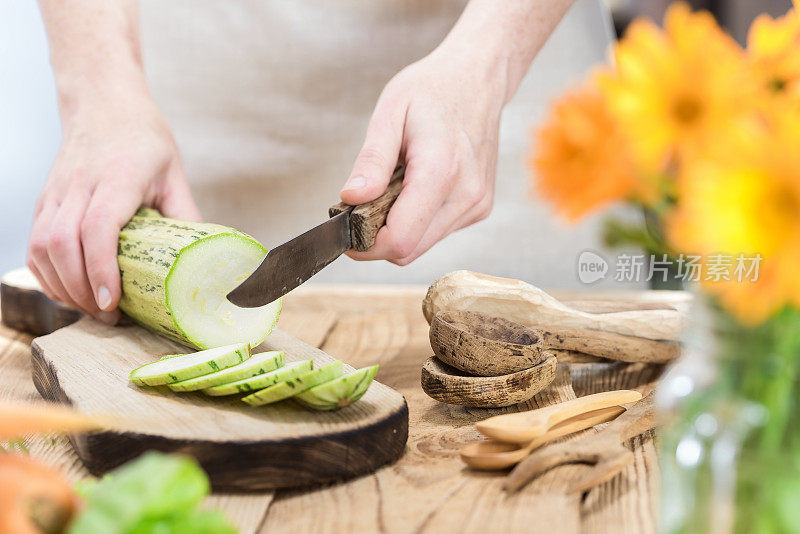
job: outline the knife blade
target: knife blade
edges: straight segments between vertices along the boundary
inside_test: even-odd
[[[387,189],[380,197],[372,201],[355,207],[340,203],[329,209],[330,219],[270,251],[251,275],[227,295],[227,299],[235,305],[247,308],[260,307],[276,300],[306,281],[351,248],[362,251],[369,249],[374,242],[377,232],[385,223],[387,214],[402,189],[404,167],[399,166],[395,171]]]
[[[351,248],[350,227],[350,210],[341,213],[312,229],[270,251],[256,270],[246,280],[227,295],[228,300],[237,306],[249,308],[261,306],[276,300],[298,286],[335,260],[344,252]]]

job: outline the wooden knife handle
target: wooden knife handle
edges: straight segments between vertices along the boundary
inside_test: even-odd
[[[357,251],[367,251],[373,246],[377,234],[381,227],[385,224],[388,213],[401,191],[405,170],[405,166],[401,165],[395,169],[391,180],[386,190],[381,196],[374,200],[354,207],[344,203],[340,203],[331,207],[329,211],[329,217],[334,216],[351,209],[350,222],[352,248]]]

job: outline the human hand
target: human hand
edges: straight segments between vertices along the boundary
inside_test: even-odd
[[[29,243],[27,263],[49,297],[63,302],[109,324],[115,324],[119,317],[117,307],[121,294],[120,272],[117,262],[118,233],[141,205],[156,207],[166,216],[187,220],[199,220],[200,214],[192,198],[182,167],[178,150],[169,128],[149,97],[135,96],[111,100],[97,99],[89,109],[82,109],[63,121],[63,138],[60,149],[37,203]]]
[[[385,259],[398,265],[405,265],[413,261],[450,233],[484,219],[491,212],[497,157],[499,121],[507,92],[502,67],[492,62],[471,62],[467,54],[442,46],[428,56],[404,69],[389,82],[381,94],[369,124],[365,142],[355,162],[352,172],[341,193],[341,198],[346,204],[357,205],[375,199],[385,190],[399,159],[406,165],[403,189],[389,213],[384,227],[378,232],[374,246],[367,252],[348,251],[348,256],[358,260]]]

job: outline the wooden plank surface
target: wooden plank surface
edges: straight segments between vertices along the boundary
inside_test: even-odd
[[[503,474],[468,471],[457,457],[458,450],[468,442],[479,438],[473,422],[500,411],[442,405],[424,395],[419,384],[421,363],[432,354],[420,303],[426,288],[416,287],[375,288],[366,286],[329,288],[319,286],[304,288],[288,297],[279,326],[351,365],[382,364],[377,379],[403,393],[410,409],[410,435],[405,455],[395,464],[351,481],[308,490],[236,496],[214,495],[209,503],[224,509],[245,533],[350,532],[465,532],[497,533],[538,532],[643,533],[656,532],[655,509],[657,501],[658,469],[654,440],[650,434],[633,439],[635,462],[620,476],[590,492],[583,498],[560,494],[558,481],[582,466],[564,466],[536,480],[511,498],[500,492]],[[544,406],[558,399],[621,387],[633,387],[653,380],[660,368],[636,364],[574,365],[570,376],[562,371],[552,386],[533,399],[531,406]],[[30,377],[30,337],[0,326],[0,398],[38,399]],[[26,442],[33,455],[65,470],[72,479],[88,476],[69,445],[64,439],[29,438]],[[636,294],[625,294],[624,298],[636,298]]]

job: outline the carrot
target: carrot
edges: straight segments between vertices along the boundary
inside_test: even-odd
[[[78,499],[71,487],[58,471],[43,465],[25,455],[10,453],[0,453],[0,533],[30,534],[61,533],[76,513]],[[5,401],[0,403],[0,441],[22,438],[25,434],[53,432],[76,432],[92,430],[108,424],[103,418],[85,415],[63,406]]]
[[[61,533],[74,515],[78,507],[78,499],[71,487],[58,471],[40,464],[26,455],[8,453],[0,455],[0,533],[28,534]]]
[[[85,415],[68,408],[59,406],[42,404],[32,404],[7,401],[0,403],[0,441],[19,438],[26,434],[33,433],[60,432],[76,432],[96,429],[106,425],[108,422],[99,417]]]

